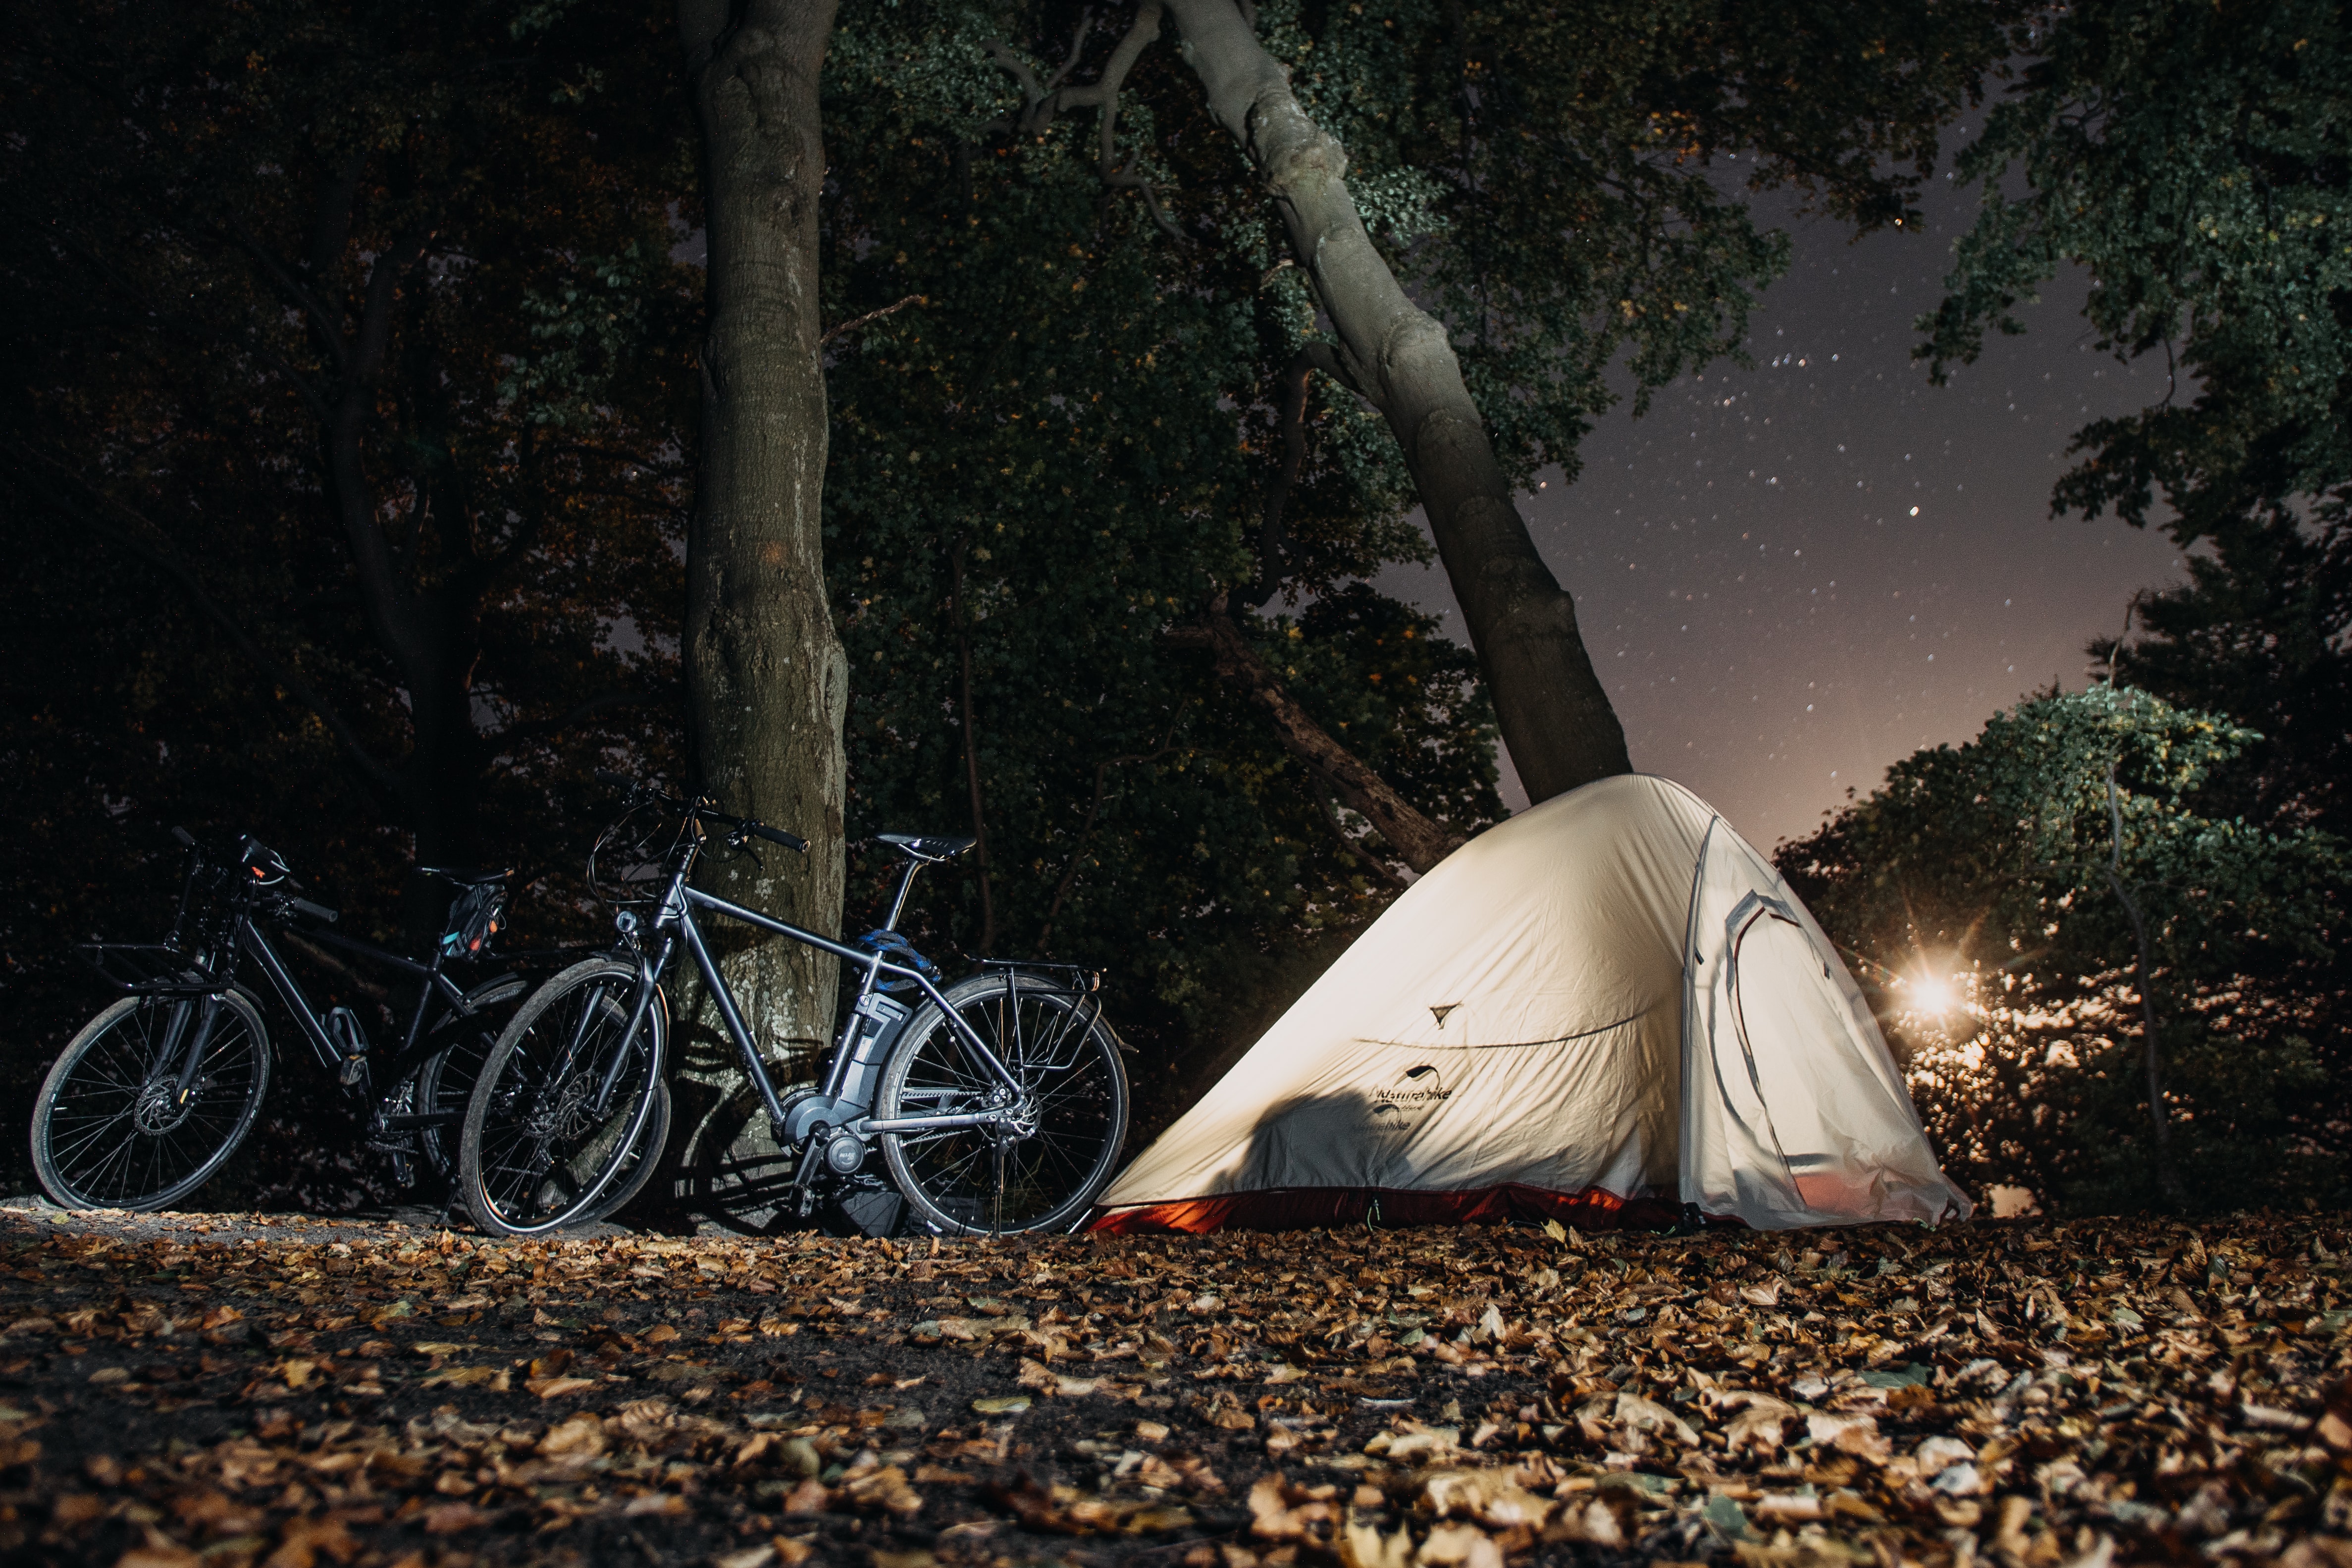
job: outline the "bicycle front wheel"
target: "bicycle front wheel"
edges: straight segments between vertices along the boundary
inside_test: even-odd
[[[126,997],[103,1011],[78,1034],[50,1070],[38,1096],[31,1130],[31,1152],[37,1178],[51,1198],[67,1208],[164,1209],[191,1195],[213,1176],[249,1133],[267,1092],[270,1064],[268,1037],[256,1005],[241,992],[229,991],[209,998]],[[210,1008],[213,1016],[195,1075],[184,1098],[178,1089],[184,1053]]]
[[[941,1235],[995,1234],[1066,1229],[1086,1212],[1112,1176],[1128,1130],[1129,1091],[1119,1047],[1095,1001],[1030,978],[999,972],[971,977],[944,993],[959,1016],[1023,1087],[1018,1100],[934,1004],[926,1004],[893,1052],[877,1091],[877,1121],[1015,1110],[1015,1120],[995,1125],[914,1130],[879,1135],[888,1170],[919,1217]]]
[[[524,1002],[486,1060],[470,1098],[460,1142],[459,1194],[478,1225],[495,1236],[541,1234],[600,1218],[615,1194],[631,1195],[659,1153],[648,1136],[667,1125],[658,1065],[666,1058],[667,1016],[657,989],[634,1040],[622,1049],[638,978],[635,964],[602,958],[577,964],[557,975]]]

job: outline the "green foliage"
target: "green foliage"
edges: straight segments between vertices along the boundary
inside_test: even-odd
[[[667,35],[659,21],[616,6],[537,7],[538,29],[513,30],[530,8],[489,0],[405,5],[189,5],[158,12],[89,0],[16,6],[0,65],[0,180],[16,219],[0,237],[0,277],[16,304],[0,336],[8,460],[0,469],[11,613],[0,629],[0,800],[10,821],[0,872],[21,893],[0,916],[0,952],[18,1026],[9,1099],[107,994],[65,954],[70,941],[160,935],[179,862],[163,826],[274,843],[358,933],[409,943],[436,929],[446,891],[403,885],[416,836],[437,824],[437,853],[515,865],[554,880],[519,911],[530,935],[557,936],[582,913],[567,898],[596,759],[667,755],[674,725],[681,443],[695,389],[685,345],[698,277],[667,258],[688,174]],[[380,532],[405,626],[459,662],[433,691],[413,688],[415,652],[374,613],[332,468],[356,328],[382,294],[383,369],[349,405],[362,520]],[[593,329],[572,326],[623,282],[629,298]],[[328,974],[316,986],[370,1011],[373,999]],[[404,237],[417,241],[414,268],[389,270]],[[304,1098],[299,1052],[281,1110]]]
[[[2108,0],[2057,14],[2018,95],[1989,113],[1982,137],[1961,155],[1960,176],[1984,183],[1983,214],[1960,244],[1947,300],[1920,324],[1935,364],[1974,359],[1986,328],[2022,331],[2013,309],[2066,262],[2087,267],[2095,283],[2085,310],[2101,347],[2129,357],[2162,351],[2194,395],[2084,427],[2075,444],[2090,457],[2059,485],[2056,503],[2095,516],[2109,506],[2135,523],[2147,521],[2159,489],[2179,513],[2174,531],[2183,541],[2228,531],[2263,498],[2326,492],[2352,475],[2352,26],[2341,7],[2316,0],[2220,6],[2184,0]],[[2012,201],[2001,181],[2021,165],[2027,192]]]
[[[2352,837],[2352,493],[2341,489],[2314,507],[2265,502],[2231,528],[2212,551],[2187,554],[2188,583],[2143,599],[2137,620],[2147,634],[2117,649],[2101,647],[2135,682],[2178,700],[2249,716],[2263,732],[2224,773],[2217,787],[2233,812],[2253,820],[2320,827],[2341,838]]]
[[[1712,3],[1447,5],[1425,0],[1371,0],[1365,4],[1264,5],[1259,25],[1312,112],[1348,146],[1353,187],[1404,281],[1446,321],[1502,458],[1520,483],[1547,462],[1576,470],[1575,448],[1589,418],[1616,401],[1605,380],[1613,363],[1631,371],[1637,411],[1654,388],[1725,354],[1738,357],[1758,292],[1787,266],[1787,235],[1758,227],[1741,190],[1796,185],[1830,214],[1865,228],[1905,222],[1945,120],[1980,91],[1983,71],[2006,50],[2016,8],[1887,5],[1864,15],[1805,0],[1759,6]]]
[[[1048,948],[1129,972],[1200,1056],[1393,895],[1336,828],[1326,793],[1200,665],[1157,644],[1161,628],[1268,573],[1281,598],[1244,627],[1308,710],[1431,816],[1464,833],[1493,818],[1490,721],[1465,652],[1363,584],[1384,563],[1426,557],[1395,441],[1377,416],[1318,381],[1307,403],[1306,453],[1276,556],[1260,559],[1259,528],[1282,455],[1279,378],[1318,320],[1278,222],[1168,37],[1144,51],[1123,84],[1109,162],[1153,191],[1105,187],[1100,110],[1063,110],[1034,136],[1015,132],[1025,101],[992,41],[1066,85],[1096,82],[1136,13],[900,0],[843,16],[826,68],[826,318],[845,322],[901,306],[835,341],[827,550],[853,662],[853,828],[974,821],[961,722],[976,733],[996,946]],[[1733,184],[1802,186],[1820,205],[1863,226],[1903,221],[1944,121],[2007,48],[2014,8],[1880,7],[1866,18],[1822,4],[1452,7],[1408,0],[1336,5],[1271,0],[1256,25],[1315,113],[1349,146],[1350,189],[1402,278],[1444,317],[1513,477],[1565,463],[1622,362],[1644,390],[1737,348],[1757,290],[1785,264],[1786,238],[1759,230]],[[955,930],[968,942],[987,929],[971,866]]]
[[[975,820],[965,725],[973,738],[989,869],[968,857],[951,897],[934,897],[932,938],[1108,968],[1122,1026],[1158,1046],[1142,1072],[1150,1094],[1185,1055],[1213,1054],[1306,954],[1318,963],[1394,896],[1391,879],[1349,847],[1363,834],[1198,656],[1164,647],[1161,633],[1255,570],[1243,542],[1269,475],[1274,417],[1258,391],[1285,325],[1249,267],[1192,255],[1160,241],[1139,202],[1105,205],[1096,174],[1064,145],[1092,129],[1065,119],[1042,146],[974,145],[1010,79],[979,56],[976,24],[904,5],[848,22],[828,64],[826,111],[834,159],[823,270],[829,320],[849,321],[914,300],[835,340],[827,373],[835,421],[825,500],[827,560],[852,669],[850,831],[966,827]],[[1360,410],[1322,407],[1292,515],[1295,614],[1245,622],[1302,704],[1432,816],[1465,834],[1498,816],[1490,717],[1465,652],[1436,635],[1436,625],[1361,584],[1385,562],[1422,556],[1390,445]],[[852,889],[853,910],[879,903],[891,858],[873,856]]]
[[[1257,8],[1257,29],[1310,111],[1347,146],[1350,191],[1398,276],[1446,324],[1502,460],[1517,483],[1548,463],[1576,471],[1576,447],[1591,417],[1613,405],[1610,367],[1631,369],[1637,411],[1654,388],[1738,348],[1759,290],[1787,265],[1787,236],[1758,227],[1741,191],[1796,186],[1818,208],[1863,228],[1907,222],[1945,122],[1980,94],[1987,73],[2021,37],[2022,6],[1842,5],[1794,0],[1762,5],[1593,0],[1569,7],[1504,3],[1465,7],[1423,0],[1272,0]],[[1136,66],[1119,127],[1118,156],[1161,181],[1159,194],[1202,271],[1231,268],[1272,300],[1282,335],[1265,348],[1264,386],[1297,342],[1318,336],[1312,296],[1296,268],[1266,277],[1286,250],[1280,226],[1230,142],[1205,116],[1196,82],[1163,42]],[[908,66],[890,83],[909,100],[938,81],[933,124],[990,153],[980,110],[950,110],[955,89],[971,89],[971,9],[944,5],[937,68]],[[990,22],[1048,73],[1070,49],[1071,7],[1032,4]],[[1070,80],[1088,81],[1132,16],[1125,6],[1091,40]],[[1057,142],[1090,163],[1092,135],[1058,134]]]
[[[2161,1203],[2147,1102],[2146,1033],[2136,984],[2135,904],[2147,926],[2162,1074],[2179,1179],[2194,1203],[2224,1207],[2315,1194],[2340,1201],[2351,1126],[2344,1096],[2341,1033],[2321,1027],[2343,921],[2348,865],[2337,840],[2311,829],[2269,830],[2206,813],[2203,793],[2256,736],[2227,721],[2133,690],[2101,685],[2081,694],[2043,696],[1994,718],[1974,742],[1920,752],[1890,769],[1886,785],[1779,857],[1783,869],[1856,966],[1909,1069],[1913,1090],[1949,1171],[1979,1189],[2001,1182],[2032,1189],[2047,1207],[2073,1212],[2142,1208]],[[1947,985],[1959,993],[1948,1010],[1936,993]]]
[[[2094,281],[2084,312],[2100,347],[2126,358],[2161,353],[2177,378],[2160,404],[2084,426],[2074,443],[2084,460],[2057,485],[2053,508],[2095,517],[2109,507],[2137,525],[2158,517],[2179,542],[2205,546],[2187,558],[2189,582],[2141,604],[2142,637],[2114,655],[2129,679],[2184,704],[2232,713],[2263,732],[2222,770],[2210,793],[2247,819],[2352,831],[2352,800],[2345,795],[2352,618],[2352,26],[2341,6],[2312,3],[2220,6],[2180,0],[2106,0],[2051,14],[2020,90],[1992,111],[1958,168],[1986,193],[1978,224],[1961,241],[1942,307],[1919,323],[1937,370],[1975,358],[1986,331],[2022,331],[2017,307],[2063,265],[2084,267]]]

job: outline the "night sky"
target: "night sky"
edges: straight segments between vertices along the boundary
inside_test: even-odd
[[[1939,300],[1951,243],[1974,212],[1975,197],[1939,182],[1926,202],[1927,224],[1853,241],[1834,223],[1795,221],[1792,271],[1767,290],[1749,325],[1753,371],[1722,363],[1662,389],[1643,419],[1620,404],[1584,442],[1582,476],[1565,486],[1557,471],[1521,504],[1540,550],[1577,602],[1583,636],[1626,730],[1634,766],[1687,784],[1761,847],[1811,831],[1851,786],[1866,795],[1889,763],[1923,746],[1969,739],[1995,710],[2055,679],[2075,690],[2086,682],[2085,640],[2120,630],[2132,593],[2178,578],[2178,551],[2159,533],[2048,513],[2071,434],[2093,418],[2133,409],[2164,395],[2162,362],[2128,367],[2093,351],[2079,311],[2084,282],[2063,279],[2022,313],[2027,335],[1990,342],[1982,359],[1939,389],[1911,359],[1914,319]],[[1460,622],[1441,569],[1401,568],[1379,585]],[[1505,757],[1505,795],[1515,809],[1526,802]]]

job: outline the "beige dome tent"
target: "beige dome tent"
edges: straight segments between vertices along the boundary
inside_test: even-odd
[[[1765,1227],[1968,1215],[1973,1205],[1941,1173],[1885,1044],[1829,941],[1770,865],[1704,802],[1664,778],[1607,778],[1538,805],[1475,837],[1406,890],[1210,1092],[1113,1182],[1094,1228],[1115,1232],[1553,1216],[1587,1226],[1699,1212]]]

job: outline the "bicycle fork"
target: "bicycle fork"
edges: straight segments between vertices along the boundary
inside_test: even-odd
[[[185,1106],[194,1089],[204,1054],[215,1026],[222,1005],[217,997],[208,995],[196,1002],[184,1002],[174,1005],[173,1019],[168,1026],[165,1045],[158,1058],[161,1063],[171,1062],[178,1036],[188,1033],[188,1016],[192,1008],[197,1012],[196,1025],[174,1077],[173,1105],[175,1109]]]

